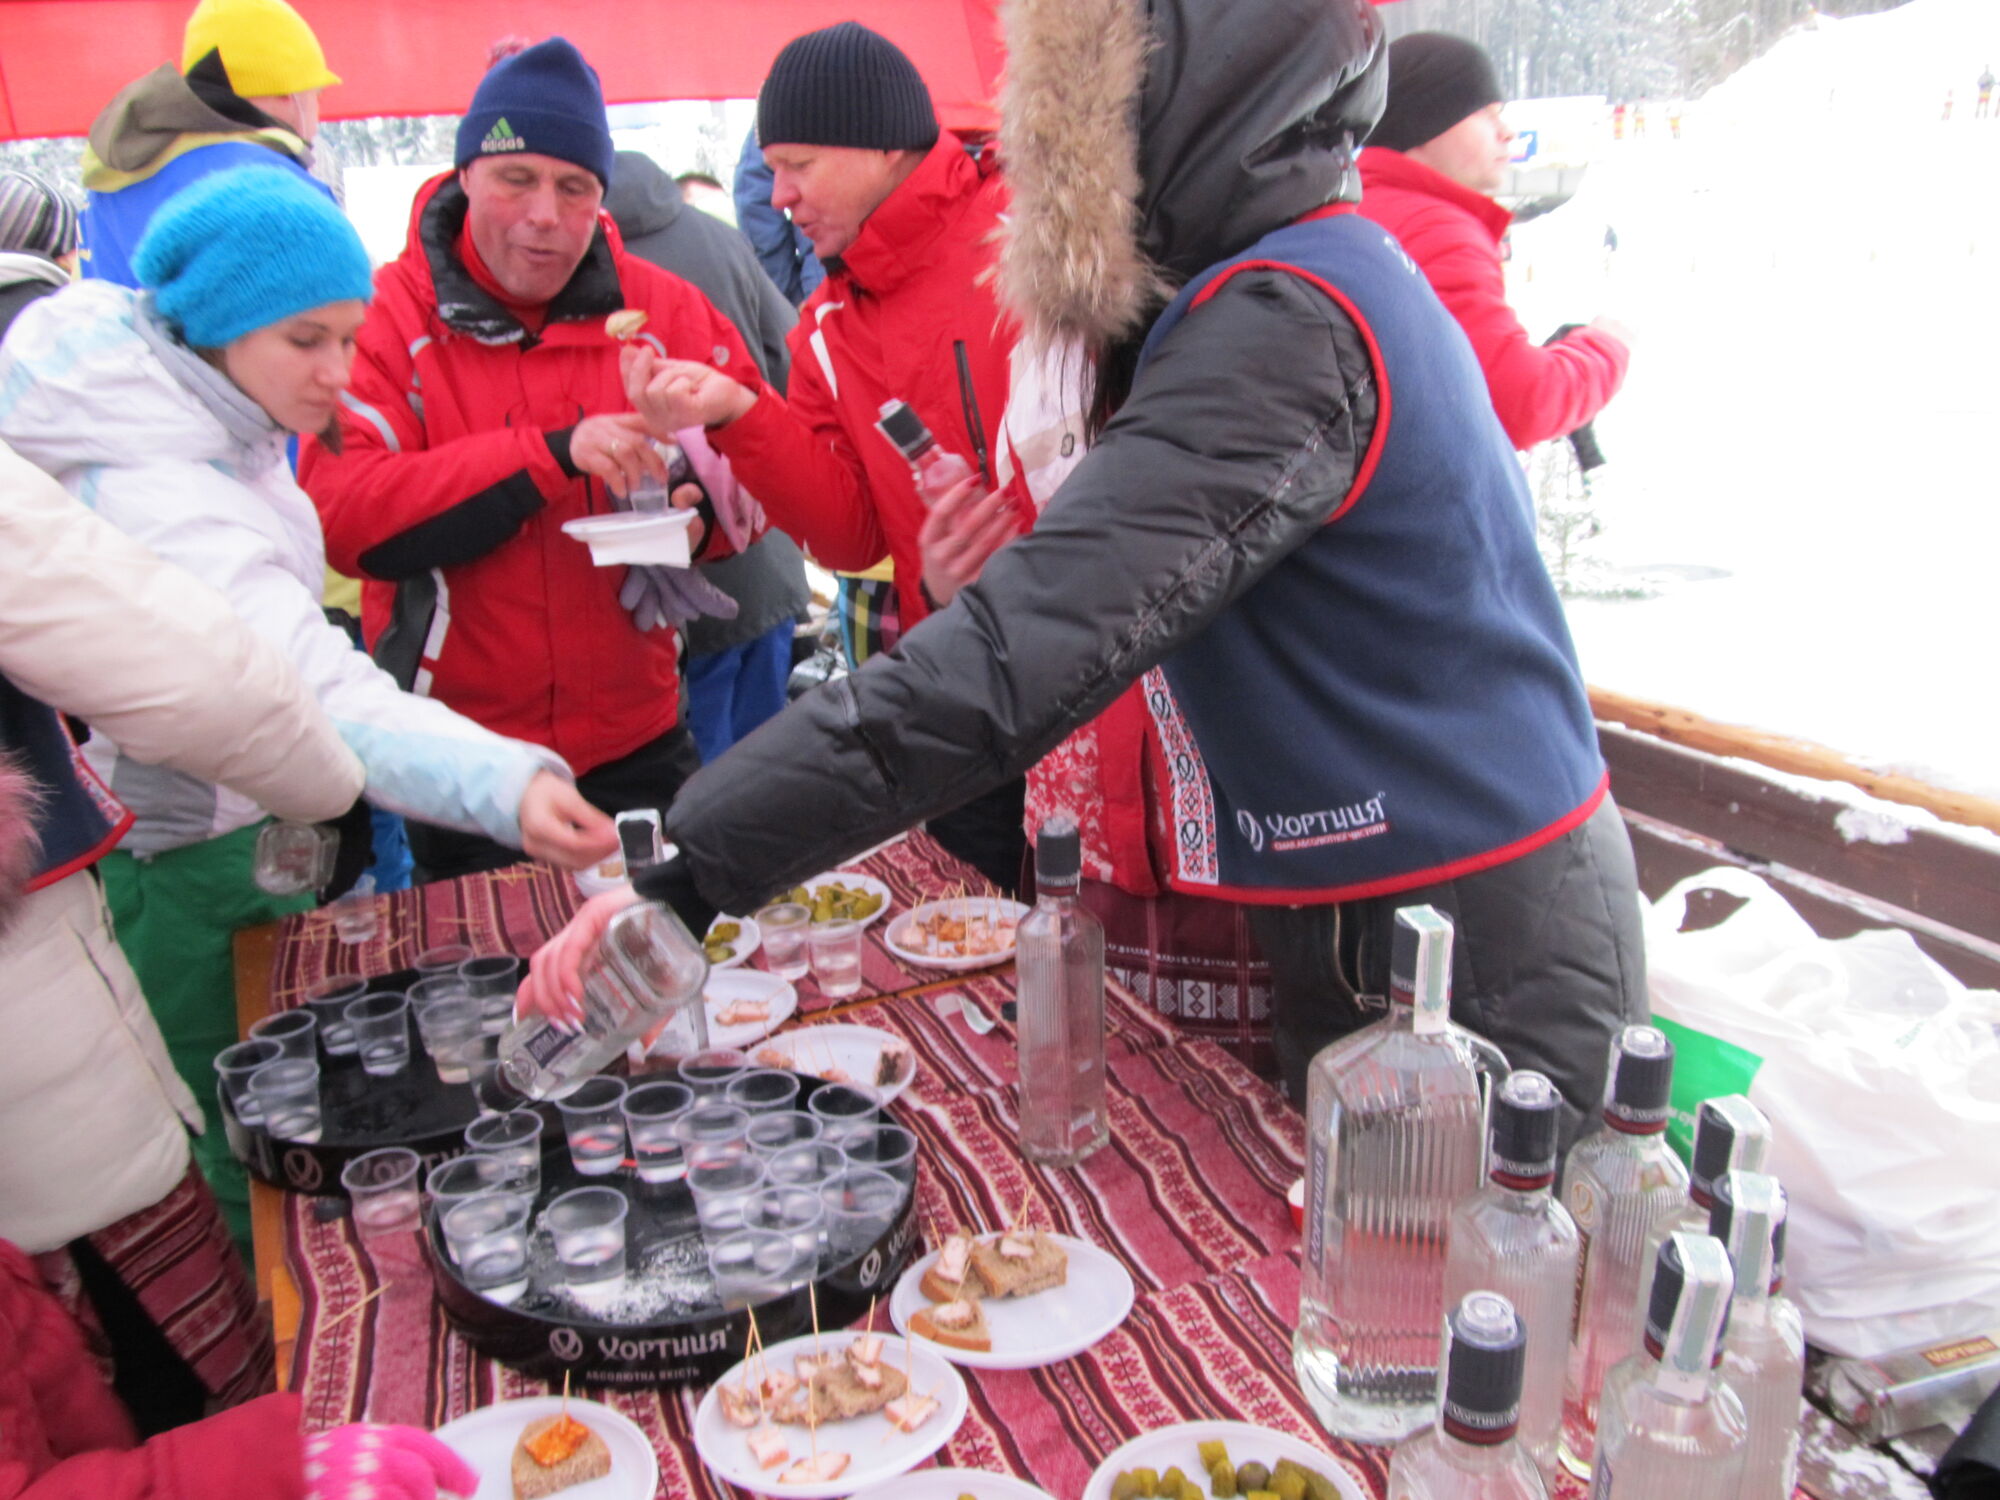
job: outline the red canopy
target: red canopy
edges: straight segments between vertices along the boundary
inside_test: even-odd
[[[793,36],[846,19],[860,19],[910,54],[927,80],[943,123],[960,131],[993,128],[1001,52],[994,0],[426,0],[293,0],[319,36],[330,66],[345,81],[322,96],[322,114],[330,119],[391,115],[454,114],[463,110],[485,68],[490,43],[504,36],[567,36],[597,68],[609,102],[754,97],[776,53]],[[165,61],[179,65],[182,31],[195,0],[0,0],[0,139],[82,134],[117,90]]]

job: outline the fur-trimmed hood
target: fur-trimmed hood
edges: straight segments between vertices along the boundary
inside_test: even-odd
[[[1077,339],[1096,351],[1142,330],[1174,287],[1312,208],[1360,194],[1353,155],[1381,110],[1387,85],[1382,28],[1367,0],[1007,0],[1002,12],[1008,59],[1000,138],[1013,201],[999,268],[1001,296],[1037,340]]]

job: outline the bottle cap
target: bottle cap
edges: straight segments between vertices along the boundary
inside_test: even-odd
[[[1508,1075],[1494,1095],[1490,1136],[1489,1177],[1504,1186],[1523,1189],[1546,1186],[1554,1177],[1562,1097],[1547,1077],[1533,1070],[1518,1070]]]
[[[1073,886],[1079,882],[1081,862],[1080,838],[1076,822],[1066,813],[1056,813],[1043,820],[1036,839],[1034,855],[1036,881],[1040,885]]]
[[[1445,1433],[1466,1443],[1496,1445],[1513,1436],[1517,1427],[1525,1368],[1526,1332],[1511,1303],[1504,1296],[1487,1290],[1469,1293],[1446,1320],[1444,1393],[1440,1416]]]
[[[1670,1115],[1670,1097],[1674,1052],[1673,1045],[1663,1032],[1651,1026],[1635,1025],[1623,1028],[1613,1043],[1610,1071],[1611,1076],[1604,1117],[1613,1127],[1631,1134],[1655,1134],[1665,1129]]]
[[[1759,1172],[1729,1171],[1716,1183],[1708,1232],[1725,1245],[1736,1274],[1736,1285],[1754,1294],[1759,1288],[1774,1294],[1782,1288],[1785,1232],[1789,1202],[1777,1178]]]
[[[1771,1131],[1769,1119],[1745,1096],[1738,1094],[1705,1100],[1699,1105],[1690,1168],[1690,1200],[1700,1208],[1711,1205],[1718,1180],[1731,1170],[1760,1171],[1764,1163]]]
[[[1645,1351],[1662,1362],[1661,1386],[1684,1399],[1696,1396],[1706,1388],[1708,1373],[1720,1359],[1722,1335],[1726,1327],[1735,1280],[1724,1245],[1712,1236],[1679,1230],[1668,1237],[1659,1250],[1644,1334]]]
[[[1391,1001],[1415,1007],[1415,1029],[1419,1034],[1444,1031],[1449,1014],[1453,928],[1450,918],[1428,905],[1401,908],[1396,912],[1390,974]]]

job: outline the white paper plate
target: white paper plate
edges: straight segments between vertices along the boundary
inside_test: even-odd
[[[820,1077],[829,1069],[839,1069],[857,1081],[879,1090],[885,1104],[902,1094],[916,1074],[915,1052],[908,1051],[903,1073],[891,1084],[881,1085],[874,1082],[879,1059],[885,1047],[900,1040],[887,1031],[856,1024],[806,1024],[774,1038],[753,1050],[753,1060]],[[782,1061],[768,1058],[774,1052]]]
[[[1199,1442],[1223,1440],[1233,1465],[1253,1461],[1272,1466],[1285,1457],[1325,1475],[1348,1500],[1371,1500],[1369,1488],[1341,1461],[1307,1441],[1276,1430],[1235,1421],[1207,1420],[1184,1423],[1161,1429],[1130,1440],[1106,1458],[1087,1483],[1081,1500],[1108,1500],[1117,1474],[1136,1467],[1148,1467],[1162,1473],[1177,1465],[1206,1493],[1209,1487],[1199,1461]]]
[[[961,972],[989,967],[1014,958],[1015,946],[1011,941],[999,952],[950,956],[903,946],[915,925],[943,912],[955,917],[983,915],[994,921],[1019,921],[1030,909],[1021,903],[995,896],[954,898],[949,900],[925,903],[898,917],[885,932],[885,944],[891,953],[908,964],[954,972]]]
[[[472,1411],[437,1429],[434,1435],[480,1473],[480,1484],[472,1500],[513,1500],[511,1466],[513,1450],[523,1430],[531,1421],[557,1413],[563,1406],[562,1396],[546,1396],[509,1401]],[[658,1487],[658,1465],[652,1446],[641,1429],[626,1416],[598,1403],[574,1397],[569,1403],[572,1416],[601,1435],[612,1455],[612,1469],[606,1477],[562,1491],[567,1500],[651,1500]]]
[[[971,1351],[918,1341],[955,1363],[978,1369],[1025,1369],[1056,1363],[1090,1348],[1120,1325],[1131,1309],[1135,1289],[1129,1274],[1117,1259],[1091,1243],[1068,1236],[1051,1236],[1069,1252],[1066,1284],[1023,1298],[986,1299],[983,1303],[994,1346],[988,1351]],[[919,1288],[924,1272],[938,1259],[935,1251],[913,1264],[897,1283],[889,1303],[895,1328],[907,1334],[910,1315],[931,1304]]]
[[[857,871],[847,870],[836,870],[823,873],[798,883],[811,892],[828,883],[837,883],[849,889],[861,888],[880,896],[882,903],[861,925],[865,928],[881,918],[889,909],[893,899],[889,887],[881,880]],[[782,894],[773,900],[785,899]]]
[[[796,989],[785,980],[761,970],[745,969],[736,971],[712,972],[704,990],[704,1003],[707,1011],[710,1048],[747,1048],[768,1035],[792,1016],[798,1007]],[[769,1002],[769,1018],[762,1022],[742,1022],[735,1025],[723,1025],[717,1019],[718,1013],[739,1000],[761,1000]]]
[[[646,564],[683,568],[690,567],[692,554],[689,530],[696,513],[692,509],[585,516],[563,522],[562,529],[568,535],[588,545],[595,566]]]
[[[889,1483],[865,1492],[855,1500],[958,1500],[958,1496],[969,1495],[975,1500],[1052,1500],[1048,1493],[1019,1478],[984,1471],[953,1468],[927,1468],[913,1471]]]
[[[731,945],[734,950],[733,956],[721,962],[711,964],[711,972],[727,970],[739,967],[756,952],[761,944],[761,930],[753,918],[721,915],[715,919],[715,923],[728,922],[739,923],[742,929],[738,937]]]
[[[833,1449],[850,1453],[852,1461],[840,1478],[821,1485],[784,1485],[776,1481],[784,1466],[765,1471],[749,1454],[746,1429],[731,1425],[722,1414],[716,1387],[744,1378],[742,1364],[732,1367],[703,1396],[693,1422],[693,1437],[698,1455],[724,1481],[756,1493],[796,1500],[834,1500],[883,1483],[916,1467],[946,1443],[966,1416],[968,1401],[963,1378],[927,1344],[908,1345],[901,1339],[886,1336],[883,1362],[900,1371],[908,1369],[919,1393],[938,1399],[940,1406],[915,1432],[901,1433],[880,1412],[841,1423],[820,1423],[816,1431],[819,1451]],[[789,1372],[797,1355],[814,1351],[815,1337],[807,1335],[772,1346],[758,1358]],[[809,1453],[808,1431],[804,1426],[782,1428],[795,1460]],[[816,1340],[822,1353],[842,1351],[858,1335],[841,1331],[824,1333]]]

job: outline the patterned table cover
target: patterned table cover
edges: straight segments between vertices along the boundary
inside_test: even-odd
[[[1003,1021],[984,1037],[935,1007],[941,992],[841,1006],[841,1019],[893,1031],[914,1047],[919,1072],[892,1112],[920,1137],[920,1208],[931,1226],[1006,1224],[1026,1202],[1027,1222],[1090,1240],[1116,1255],[1130,1271],[1139,1294],[1126,1323],[1083,1355],[1038,1370],[963,1372],[972,1397],[968,1417],[934,1462],[1022,1477],[1061,1500],[1075,1500],[1100,1460],[1133,1435],[1181,1421],[1224,1417],[1277,1428],[1322,1446],[1379,1497],[1386,1489],[1388,1451],[1329,1439],[1317,1428],[1290,1368],[1299,1284],[1299,1243],[1283,1195],[1302,1170],[1303,1120],[1271,1089],[1214,1044],[1189,1041],[1114,985],[1107,996],[1111,1142],[1078,1169],[1049,1172],[1026,1163],[1016,1148],[1013,1027]],[[362,1247],[347,1217],[321,1221],[306,1197],[286,1199],[287,1259],[304,1301],[290,1385],[302,1398],[308,1429],[361,1420],[435,1427],[472,1409],[551,1389],[477,1354],[446,1324],[416,1235]],[[421,948],[459,940],[479,951],[529,952],[580,904],[569,877],[534,865],[383,897],[386,915],[374,940],[342,950],[324,919],[294,918],[282,929],[272,978],[274,1005],[293,1004],[309,983],[338,968],[375,974],[409,966]],[[726,1497],[739,1493],[703,1469],[689,1436],[699,1390],[587,1392],[636,1421],[659,1452],[662,1496]],[[890,884],[898,911],[957,887],[965,871],[923,835],[911,835],[858,866]],[[949,976],[904,967],[880,946],[887,919],[874,925],[863,974],[867,993],[886,994]],[[1013,992],[1010,966],[959,982],[994,1017]],[[807,979],[800,984],[801,1025],[829,1007]],[[1555,1494],[1583,1493],[1564,1476]]]

